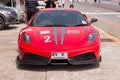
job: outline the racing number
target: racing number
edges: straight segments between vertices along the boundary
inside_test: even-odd
[[[51,42],[51,40],[50,36],[44,36],[45,42],[45,43],[50,42]]]

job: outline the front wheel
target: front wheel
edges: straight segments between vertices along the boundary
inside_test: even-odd
[[[5,25],[5,21],[0,17],[0,30],[4,29]]]
[[[4,28],[8,28],[10,26],[7,24],[6,23]]]
[[[24,65],[20,62],[20,60],[19,56],[17,56],[15,61],[16,63],[17,68],[21,69]]]

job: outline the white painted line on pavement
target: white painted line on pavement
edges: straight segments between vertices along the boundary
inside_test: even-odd
[[[97,11],[101,11],[99,10],[94,10]]]
[[[120,15],[116,16],[120,18]]]
[[[99,30],[101,34],[103,34],[106,38],[110,39],[119,46],[120,46],[120,41],[118,40],[119,39],[109,34],[105,31],[101,29],[94,25],[91,26],[95,27],[98,31]]]
[[[86,14],[90,14],[103,15],[120,15],[120,13],[118,12],[83,12],[82,13]]]

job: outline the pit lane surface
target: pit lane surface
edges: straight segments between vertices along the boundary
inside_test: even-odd
[[[119,80],[120,78],[120,50],[119,39],[114,36],[109,35],[107,31],[104,29],[101,30],[101,25],[103,25],[100,21],[96,22],[98,23],[92,24],[96,26],[95,27],[99,28],[101,35],[101,48],[102,62],[98,65],[83,65],[79,66],[63,65],[58,65],[38,66],[26,66],[21,69],[17,68],[15,63],[15,59],[18,54],[17,51],[17,44],[18,32],[26,25],[24,24],[12,25],[8,28],[5,30],[0,31],[0,80]],[[94,16],[88,14],[87,16],[90,18]],[[79,7],[80,9],[80,6],[86,8],[85,5],[79,5]],[[104,20],[108,19],[102,16],[102,19]],[[93,15],[96,17],[100,17],[100,15]],[[107,25],[111,25],[112,24],[106,23]],[[116,17],[114,21],[118,21],[116,19]],[[92,8],[90,5],[89,8],[91,7],[92,10]],[[77,3],[76,6],[78,6]],[[116,31],[117,33],[117,30]]]
[[[97,18],[98,20],[98,21],[95,25],[100,28],[104,30],[108,33],[120,39],[120,31],[119,33],[120,27],[120,12],[116,12],[112,10],[102,8],[98,7],[95,7],[91,5],[86,5],[81,3],[77,3],[76,2],[75,7],[81,11],[83,11],[81,12],[85,14],[90,18],[88,19],[93,18]]]

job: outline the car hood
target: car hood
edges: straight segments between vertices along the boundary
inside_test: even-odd
[[[32,30],[29,32],[31,39],[31,43],[32,41],[31,45],[35,45],[33,46],[38,47],[44,49],[59,49],[57,50],[65,49],[63,50],[68,49],[74,49],[79,48],[88,44],[88,37],[91,31],[92,29],[93,31],[93,27],[83,26],[85,27],[80,26],[82,27],[33,27],[29,28]]]
[[[4,6],[5,7],[0,7],[0,9],[2,9],[8,11],[14,10],[14,9]]]
[[[17,8],[5,6],[6,9],[13,10],[17,12],[18,14],[18,9]]]

